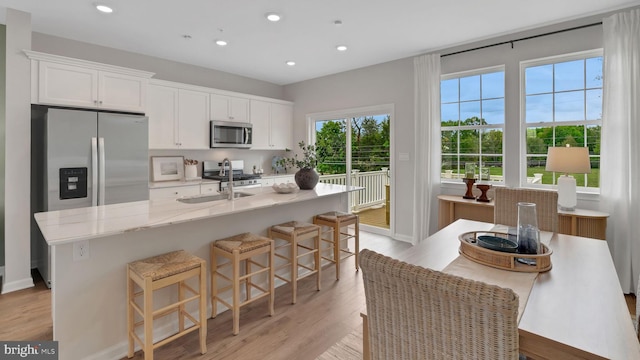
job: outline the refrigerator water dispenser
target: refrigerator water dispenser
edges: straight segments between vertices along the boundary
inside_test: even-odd
[[[87,197],[87,167],[80,167],[78,168],[59,168],[59,176],[60,192],[59,196],[60,200],[79,198]]]

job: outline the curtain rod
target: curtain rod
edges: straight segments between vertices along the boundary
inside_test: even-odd
[[[501,45],[510,44],[513,50],[513,43],[526,40],[542,37],[575,30],[601,25],[603,22],[598,22],[590,24],[569,28],[536,35],[530,36],[512,40],[500,42],[498,43],[487,45],[459,51],[443,55],[440,57],[445,57],[473,51]]]

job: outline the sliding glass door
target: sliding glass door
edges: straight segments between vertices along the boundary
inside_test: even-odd
[[[390,228],[390,204],[391,200],[390,181],[391,138],[390,134],[391,112],[372,112],[345,116],[319,116],[312,119],[311,125],[313,130],[310,135],[318,150],[318,163],[317,170],[320,175],[320,182],[364,187],[364,190],[353,192],[349,199],[349,207],[351,211],[360,215],[360,221],[363,226],[370,226],[382,230],[377,232],[387,233]]]

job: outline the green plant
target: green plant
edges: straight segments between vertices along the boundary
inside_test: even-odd
[[[300,141],[298,144],[303,153],[302,159],[298,159],[298,153],[293,157],[283,158],[278,161],[278,165],[282,166],[286,168],[294,167],[294,166],[300,169],[312,169],[316,167],[318,161],[316,149],[315,145],[306,145],[304,141]],[[286,151],[291,151],[290,149],[286,149]]]

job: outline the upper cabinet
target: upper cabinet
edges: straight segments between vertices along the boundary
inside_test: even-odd
[[[223,95],[212,93],[210,99],[210,119],[213,120],[231,121],[242,122],[249,122],[249,99],[245,98]]]
[[[32,103],[37,104],[70,106],[77,107],[145,113],[146,108],[146,95],[148,80],[154,73],[114,66],[30,51],[24,51],[32,61]]]
[[[250,111],[253,128],[253,144],[251,148],[257,150],[282,150],[292,148],[292,105],[288,103],[273,102],[258,100],[251,100],[251,107]]]
[[[149,85],[148,94],[147,115],[149,119],[149,149],[209,149],[209,92],[199,91],[192,88],[188,88],[183,84],[152,80]]]

